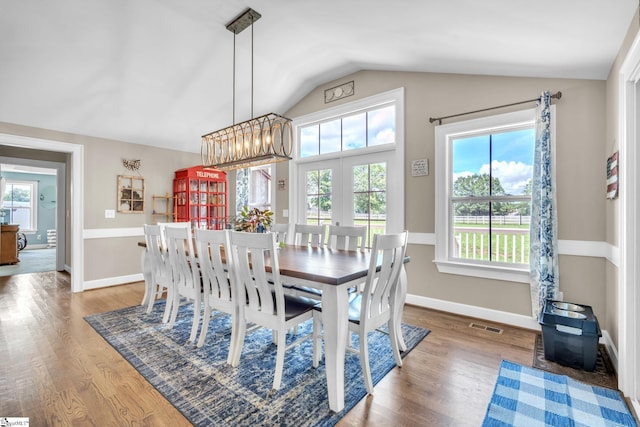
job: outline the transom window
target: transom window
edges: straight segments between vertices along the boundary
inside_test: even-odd
[[[395,124],[396,118],[395,105],[389,105],[382,107],[375,107],[370,109],[304,126],[300,128],[300,154],[301,158],[364,148],[395,143]]]
[[[530,210],[534,144],[534,109],[511,113],[439,126],[436,129],[436,163],[444,166],[436,171],[436,261],[439,271],[443,272],[524,282],[528,280]]]

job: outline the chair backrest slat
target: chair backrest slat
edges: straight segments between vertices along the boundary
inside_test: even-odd
[[[174,279],[178,292],[182,295],[193,297],[196,292],[200,292],[200,286],[199,273],[195,257],[195,253],[193,247],[193,240],[190,228],[167,226],[165,232],[168,248],[168,255],[172,270]]]
[[[228,230],[215,230],[195,229],[195,243],[198,263],[202,277],[204,292],[208,295],[210,299],[221,301],[230,302],[233,300],[233,291],[229,279],[229,272],[232,267],[231,257],[226,258],[226,265],[223,261],[223,256],[230,255],[229,248],[229,237]]]
[[[167,257],[166,246],[163,246],[162,232],[160,226],[145,224],[144,229],[146,247],[151,265],[152,280],[155,284],[159,284],[165,286],[171,281],[171,268]]]
[[[365,245],[367,228],[362,226],[345,226],[329,225],[327,241],[327,247],[338,249],[354,251],[358,250],[360,251],[364,251]]]
[[[324,239],[325,239],[327,224],[318,225],[300,224],[295,224],[294,231],[294,244],[304,246],[311,245],[309,246],[319,247],[324,245]]]
[[[368,273],[363,293],[363,299],[361,313],[361,321],[365,317],[374,318],[381,315],[390,310],[390,295],[395,292],[400,275],[406,251],[408,233],[406,232],[394,234],[376,235],[375,234]]]
[[[287,236],[289,232],[289,224],[287,223],[277,223],[272,225],[271,230],[276,236],[276,242],[278,243],[283,242],[287,243]]]
[[[280,280],[278,259],[275,241],[275,236],[271,233],[252,233],[232,231],[230,235],[230,241],[236,278],[235,283],[239,304],[244,309],[245,317],[249,322],[253,318],[258,317],[264,321],[268,318],[280,318],[284,322],[284,296]],[[271,290],[275,289],[275,305]],[[267,261],[270,265],[270,271],[267,271]]]

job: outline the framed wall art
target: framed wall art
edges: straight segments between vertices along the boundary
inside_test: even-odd
[[[118,190],[117,211],[121,213],[144,213],[144,197],[145,187],[144,178],[137,176],[133,176],[119,175],[117,186]]]

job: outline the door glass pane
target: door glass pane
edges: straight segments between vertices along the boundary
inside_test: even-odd
[[[353,167],[353,221],[355,226],[366,226],[368,229],[366,246],[370,248],[374,234],[384,234],[386,230],[386,214],[387,210],[386,201],[386,163],[374,163],[365,165],[358,165]]]
[[[332,186],[332,176],[330,169],[306,171],[306,224],[320,224],[331,222],[332,210],[331,192]]]

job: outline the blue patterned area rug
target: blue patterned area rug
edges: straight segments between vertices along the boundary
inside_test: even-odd
[[[148,316],[143,307],[137,306],[86,317],[86,321],[130,363],[195,426],[274,426],[332,426],[367,394],[357,354],[347,353],[345,361],[345,409],[339,413],[331,412],[328,405],[324,363],[315,370],[312,366],[312,340],[307,340],[287,351],[281,389],[276,392],[271,390],[275,363],[276,346],[271,344],[271,330],[261,329],[247,335],[239,367],[234,368],[226,364],[230,334],[231,317],[226,315],[212,319],[206,343],[201,349],[188,342],[192,316],[191,306],[181,306],[174,329],[168,329],[161,321],[164,302],[160,301]],[[380,332],[371,332],[369,345],[372,376],[375,385],[395,366],[388,337]],[[403,324],[403,333],[408,348],[403,357],[428,334],[428,330]],[[300,326],[299,335],[311,332],[311,321]]]
[[[558,375],[506,361],[502,361],[497,382],[482,425],[487,427],[518,426],[528,427],[547,426],[613,427],[618,426],[638,427],[620,393],[613,389],[589,385],[570,378],[564,375]]]

